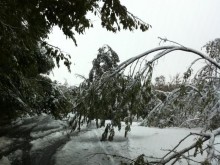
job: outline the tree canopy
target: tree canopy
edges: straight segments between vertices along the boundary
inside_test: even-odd
[[[26,113],[28,114],[36,111],[36,105],[41,103],[37,102],[38,98],[43,98],[48,97],[48,93],[43,91],[47,91],[54,85],[43,85],[44,83],[51,84],[51,80],[43,78],[42,74],[48,74],[55,66],[55,62],[59,68],[60,60],[65,64],[70,71],[71,62],[70,61],[71,56],[65,53],[58,48],[46,42],[49,34],[54,26],[58,26],[62,31],[66,37],[71,38],[76,45],[75,33],[83,34],[86,29],[93,27],[92,21],[88,16],[88,12],[100,18],[103,27],[112,32],[120,31],[120,29],[127,29],[129,30],[140,29],[145,32],[150,26],[139,19],[132,14],[121,4],[119,0],[110,0],[106,1],[98,0],[93,0],[89,1],[83,0],[63,0],[59,1],[55,0],[35,0],[31,1],[27,0],[2,0],[0,3],[0,49],[1,53],[0,58],[0,113],[2,118],[13,118]]]

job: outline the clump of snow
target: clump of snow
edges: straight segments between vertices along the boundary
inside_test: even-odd
[[[42,114],[38,116],[32,116],[34,117],[27,116],[21,119],[20,123],[19,121],[20,125],[21,130],[22,129],[27,129],[25,130],[31,129],[37,126],[39,122],[40,123],[42,121],[46,120],[44,119],[48,117],[48,115],[44,114]]]
[[[37,125],[34,127],[30,135],[30,136],[34,138],[38,138],[49,135],[49,134],[60,131],[67,127],[67,123],[64,122],[59,120],[55,120],[50,116],[46,116],[43,120],[39,121]]]
[[[0,165],[11,165],[11,164],[8,158],[4,156],[0,159]]]
[[[47,147],[54,143],[55,143],[60,140],[65,136],[67,135],[68,131],[66,128],[67,127],[67,123],[63,121],[57,120],[53,120],[55,119],[51,116],[47,115],[42,114],[44,115],[39,116],[39,118],[36,125],[32,130],[30,134],[31,137],[35,139],[31,141],[32,149],[31,147],[31,152],[42,150]]]
[[[2,152],[7,151],[7,150],[10,146],[11,144],[12,146],[13,141],[14,143],[13,139],[6,137],[2,136],[4,137],[0,137],[0,151]]]
[[[63,128],[56,128],[52,129],[43,131],[39,131],[38,133],[38,131],[34,132],[32,132],[31,131],[30,136],[35,139],[43,137],[56,132],[61,130]]]
[[[22,159],[23,151],[19,149],[13,152],[8,155],[8,159],[12,162],[15,162],[16,160],[17,164],[18,164],[22,162]]]
[[[66,136],[67,134],[67,132],[65,131],[59,131],[61,132],[57,132],[49,134],[49,135],[42,138],[41,138],[31,141],[32,146],[31,151],[31,152],[35,152],[36,151],[41,150],[47,147],[63,138],[63,136]]]

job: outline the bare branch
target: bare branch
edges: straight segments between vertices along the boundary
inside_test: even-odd
[[[182,127],[183,124],[191,122],[197,120],[202,120],[199,118],[192,118],[194,119],[189,119],[185,121],[180,125],[178,126],[181,127]]]
[[[182,46],[184,45],[178,43],[174,41],[169,40],[166,38],[157,37],[161,40],[159,44],[159,46],[162,41],[165,42],[163,43],[168,42],[173,43],[180,46],[184,47],[186,46]]]

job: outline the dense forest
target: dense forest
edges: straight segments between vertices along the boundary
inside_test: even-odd
[[[131,126],[134,121],[141,121],[141,126],[162,128],[169,127],[202,128],[200,133],[190,133],[199,137],[191,145],[177,152],[175,148],[171,148],[170,152],[160,159],[152,160],[144,158],[142,154],[128,164],[166,164],[172,161],[176,162],[181,159],[192,159],[189,155],[185,156],[190,150],[194,149],[194,157],[207,150],[207,156],[200,163],[204,165],[209,165],[215,161],[219,162],[219,152],[215,148],[215,139],[220,133],[220,93],[220,76],[219,72],[220,66],[220,39],[214,39],[201,46],[205,53],[183,46],[167,39],[160,38],[161,41],[168,43],[172,46],[162,46],[154,48],[120,63],[120,55],[108,45],[99,48],[96,57],[92,62],[92,67],[87,77],[78,75],[84,80],[77,86],[69,86],[50,79],[48,75],[56,66],[65,65],[70,72],[71,56],[59,48],[48,43],[47,39],[53,27],[58,26],[66,37],[72,39],[76,46],[75,34],[84,34],[87,29],[94,27],[87,14],[91,13],[101,19],[101,26],[114,34],[122,29],[132,31],[138,29],[146,32],[151,26],[132,14],[117,0],[102,1],[98,0],[87,1],[67,0],[63,1],[51,0],[35,0],[31,1],[25,0],[16,1],[12,0],[2,0],[0,4],[0,48],[1,52],[0,59],[0,124],[2,128],[20,119],[45,114],[52,116],[52,118],[67,121],[70,132],[79,132],[85,126],[94,121],[97,128],[105,127],[101,137],[101,141],[114,141],[116,129],[121,130],[124,121],[124,138],[131,130]],[[199,57],[192,63],[183,75],[178,74],[168,83],[163,75],[152,79],[155,63],[164,56],[174,51],[181,51],[195,54]],[[206,61],[204,65],[198,70],[194,71],[193,66],[200,60]],[[206,148],[201,147],[207,140],[209,144]],[[0,159],[4,156],[4,152],[0,152]],[[153,59],[147,56],[154,53]],[[127,164],[123,160],[120,164]]]

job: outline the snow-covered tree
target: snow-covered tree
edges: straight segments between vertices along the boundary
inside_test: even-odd
[[[120,111],[124,110],[128,112],[129,115],[139,113],[138,109],[141,109],[144,113],[143,109],[149,106],[150,108],[146,110],[146,116],[144,124],[158,126],[162,127],[167,126],[188,126],[192,127],[197,126],[203,126],[203,129],[201,133],[192,133],[183,139],[161,159],[156,159],[152,161],[144,160],[142,155],[141,157],[142,163],[151,164],[166,164],[172,161],[175,163],[181,159],[191,159],[191,156],[183,155],[190,150],[195,149],[195,155],[201,153],[201,146],[203,146],[205,141],[209,140],[209,146],[203,149],[207,151],[207,158],[201,163],[205,164],[209,164],[214,161],[215,157],[217,160],[219,156],[215,154],[215,146],[214,148],[215,137],[220,134],[219,125],[214,122],[218,120],[219,106],[219,80],[218,72],[220,66],[216,59],[211,57],[207,51],[208,55],[190,48],[179,45],[177,46],[162,46],[145,52],[137,56],[131,58],[123,62],[110,71],[105,72],[98,80],[91,83],[85,82],[83,84],[86,89],[82,91],[86,94],[81,96],[82,100],[76,105],[76,109],[79,104],[85,110],[92,107],[94,111],[85,111],[93,113],[96,119],[103,119],[102,113],[106,116],[107,112],[114,112],[113,115],[117,120],[112,119],[120,129],[120,116]],[[164,91],[153,88],[151,81],[154,63],[162,57],[169,53],[178,50],[178,51],[189,52],[198,55],[202,59],[206,61],[207,65],[200,70],[192,81],[188,81],[192,73],[192,66],[198,59],[192,62],[192,64],[188,70],[184,73],[182,80],[177,75],[173,82],[175,82],[173,86],[170,90]],[[193,135],[199,136],[197,141],[191,145],[181,150],[176,151],[176,149],[185,139]],[[125,76],[124,71],[129,65],[132,69],[132,63],[134,67],[128,76]],[[140,69],[136,72],[134,72],[139,60],[142,63]],[[152,53],[157,53],[152,59],[146,60],[147,56]],[[106,139],[106,132],[110,131],[112,127],[106,127],[107,130],[103,133],[103,138]],[[163,93],[164,97],[162,100],[157,93]],[[100,108],[99,105],[107,105],[107,108]],[[101,111],[96,111],[95,107],[99,107]],[[126,126],[126,131],[129,131],[129,125]],[[132,118],[126,118],[125,121],[127,122]],[[115,100],[110,100],[112,95]],[[125,89],[126,93],[121,89]],[[90,105],[87,107],[89,101]]]
[[[78,88],[78,99],[76,99],[75,113],[77,114],[78,126],[80,126],[79,121],[83,121],[85,117],[88,122],[94,119],[96,120],[97,127],[104,126],[105,124],[105,120],[111,120],[111,126],[107,126],[106,128],[112,129],[117,126],[121,130],[121,121],[126,120],[127,127],[126,136],[130,127],[128,126],[132,123],[132,119],[134,116],[138,117],[142,117],[147,116],[148,112],[155,105],[151,103],[153,97],[151,94],[151,88],[148,82],[142,83],[141,76],[137,74],[133,77],[130,75],[121,74],[117,74],[110,78],[106,78],[114,72],[118,65],[119,58],[116,52],[106,45],[98,50],[97,58],[93,60],[93,66],[91,70],[89,75],[89,79],[85,79],[85,80]],[[149,77],[147,82],[151,81]],[[98,120],[101,120],[101,123],[98,123]]]
[[[192,77],[190,82],[189,80],[192,70],[191,66],[184,75],[182,81],[181,86],[179,83],[175,85],[175,89],[169,92],[155,90],[160,93],[159,97],[162,102],[156,106],[153,112],[148,117],[145,124],[153,126],[158,126],[163,127],[170,126],[185,127],[183,126],[192,127],[202,127],[205,125],[207,129],[213,129],[217,128],[219,124],[218,120],[219,120],[218,100],[219,100],[219,78],[218,68],[208,63],[201,68],[193,78]],[[206,51],[209,56],[217,61],[218,61],[219,51],[219,40],[217,39],[205,45]],[[158,88],[158,85],[155,87]]]
[[[87,17],[89,12],[90,13],[100,18],[102,27],[112,32],[120,31],[120,29],[127,29],[131,31],[137,29],[144,31],[148,30],[150,26],[129,12],[125,6],[123,6],[119,0],[103,1],[99,0],[91,1],[84,1],[68,0],[64,1],[50,0],[37,1],[39,0],[28,1],[24,0],[19,1],[9,0],[4,0],[0,2],[0,52],[1,50],[0,62],[0,120],[10,121],[24,114],[32,114],[35,110],[28,100],[32,98],[35,94],[28,91],[28,88],[32,88],[32,84],[38,84],[38,77],[42,74],[48,73],[55,67],[54,60],[59,68],[61,61],[70,70],[71,61],[70,60],[71,56],[61,50],[57,47],[49,44],[46,40],[54,26],[58,26],[65,36],[71,39],[77,45],[75,34],[84,34],[85,30],[93,27],[91,19]]]
[[[93,65],[92,69],[90,70],[89,77],[89,81],[91,82],[99,80],[101,77],[105,72],[113,70],[117,65],[119,61],[119,58],[116,52],[108,45],[104,45],[104,46],[98,49],[98,51],[97,58],[94,59],[92,63]]]
[[[205,45],[207,55],[193,49],[181,46],[164,46],[153,49],[127,60],[119,65],[114,72],[109,76],[113,76],[117,73],[121,73],[125,68],[141,58],[147,58],[145,57],[151,53],[156,52],[158,53],[143,66],[141,74],[145,76],[149,74],[148,70],[156,60],[158,60],[165,55],[173,51],[179,50],[196,54],[201,57],[193,61],[188,70],[184,73],[183,78],[181,83],[176,84],[176,88],[170,91],[152,90],[153,96],[159,92],[164,94],[164,99],[159,98],[159,102],[148,114],[143,124],[163,127],[168,126],[176,126],[180,127],[182,126],[197,127],[199,126],[203,128],[202,133],[192,133],[183,139],[161,159],[150,161],[146,160],[141,163],[152,164],[166,164],[169,162],[175,163],[181,159],[191,159],[190,155],[186,155],[187,152],[193,149],[195,150],[194,157],[195,157],[200,153],[202,154],[203,150],[207,150],[207,158],[200,164],[211,164],[219,161],[219,155],[217,151],[215,153],[215,137],[220,135],[219,114],[219,71],[220,67],[219,62],[219,38]],[[181,150],[177,150],[177,148],[185,139],[193,135],[199,136],[197,141],[191,145]],[[189,79],[192,73],[192,65],[201,59],[206,61],[206,65],[199,70],[190,82]],[[204,146],[204,142],[209,140],[209,144],[207,148]]]

